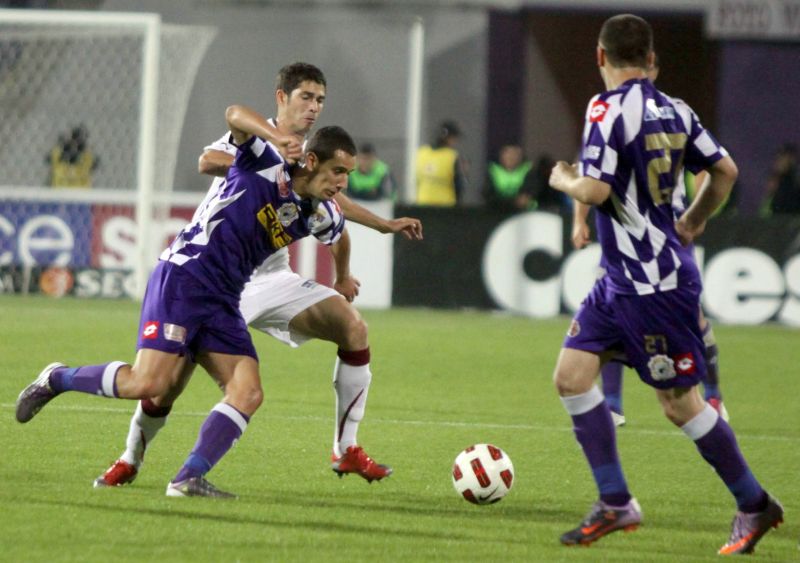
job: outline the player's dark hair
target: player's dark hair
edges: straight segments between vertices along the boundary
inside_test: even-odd
[[[280,90],[290,95],[303,81],[311,81],[326,87],[326,80],[322,71],[317,67],[308,63],[296,62],[282,67],[276,78],[276,90]]]
[[[653,34],[651,26],[643,19],[632,14],[621,14],[612,17],[605,21],[600,31],[599,40],[600,45],[606,52],[606,57],[611,65],[617,67],[632,66],[647,69],[648,63],[647,59],[648,55],[653,49]]]
[[[324,162],[333,158],[336,151],[341,150],[353,156],[357,154],[355,143],[349,134],[342,128],[338,126],[327,126],[318,130],[312,137],[308,144],[307,149],[308,154],[313,152],[317,157],[320,163]]]

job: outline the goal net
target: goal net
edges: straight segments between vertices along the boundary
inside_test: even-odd
[[[201,196],[178,197],[172,191],[178,145],[190,92],[200,63],[216,31],[210,27],[162,25],[159,15],[68,11],[0,10],[0,134],[5,141],[0,148],[0,292],[25,291],[49,270],[62,267],[67,273],[48,272],[40,286],[47,290],[56,279],[55,292],[86,279],[123,294],[142,295],[145,279],[166,239],[182,225]],[[109,282],[99,270],[120,270]]]

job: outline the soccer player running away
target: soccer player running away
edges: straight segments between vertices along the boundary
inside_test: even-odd
[[[765,533],[782,522],[783,508],[760,486],[742,455],[732,429],[702,397],[696,387],[705,371],[703,335],[698,320],[701,279],[689,245],[704,229],[707,219],[729,192],[738,174],[734,161],[701,124],[689,106],[658,91],[645,75],[653,59],[653,39],[650,24],[637,16],[626,14],[612,17],[603,24],[596,51],[597,63],[607,90],[591,100],[587,112],[579,169],[559,161],[551,173],[550,185],[582,203],[596,206],[596,219],[605,275],[597,282],[572,320],[555,368],[554,381],[599,490],[599,498],[582,522],[560,537],[565,545],[590,544],[612,531],[636,529],[642,519],[641,509],[629,491],[619,460],[610,410],[595,382],[603,362],[621,352],[646,384],[652,386],[667,418],[693,440],[702,457],[713,467],[736,500],[737,510],[729,539],[719,550],[720,554],[750,553]],[[694,173],[708,169],[710,181],[676,222],[671,205],[672,193],[684,166]]]

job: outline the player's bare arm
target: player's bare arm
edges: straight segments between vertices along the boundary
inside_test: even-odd
[[[334,289],[344,296],[348,302],[352,302],[359,293],[360,282],[351,275],[349,266],[350,262],[350,238],[347,230],[345,227],[338,241],[329,247],[334,261],[335,275]]]
[[[208,149],[201,154],[198,160],[198,169],[199,173],[214,176],[224,177],[234,162],[234,156],[226,152],[212,149]]]
[[[704,231],[707,220],[728,196],[738,176],[738,168],[731,157],[727,156],[714,163],[708,170],[710,179],[704,184],[687,210],[676,223],[675,228],[683,244],[689,244]]]
[[[574,248],[579,249],[583,248],[591,242],[591,238],[590,229],[588,223],[588,217],[591,207],[581,202],[575,201],[573,205],[573,218],[571,238]]]
[[[225,115],[232,136],[236,144],[243,144],[253,136],[257,136],[273,143],[285,159],[290,162],[297,162],[302,156],[302,143],[297,137],[283,135],[274,127],[270,124],[264,116],[252,109],[241,105],[232,105],[227,108]]]
[[[560,160],[552,170],[549,181],[551,187],[568,195],[578,202],[588,205],[600,205],[610,196],[611,186],[606,183],[587,176],[579,176],[576,166]]]
[[[347,220],[360,224],[384,234],[391,233],[402,233],[408,240],[422,240],[423,236],[422,229],[422,224],[420,220],[415,218],[404,217],[388,220],[378,216],[362,206],[353,201],[342,193],[338,193],[335,198]]]

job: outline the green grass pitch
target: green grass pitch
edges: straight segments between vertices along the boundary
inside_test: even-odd
[[[370,485],[354,475],[339,480],[329,467],[333,417],[332,369],[335,348],[330,343],[312,342],[294,351],[261,334],[253,335],[261,358],[266,399],[242,439],[208,476],[217,485],[241,495],[236,501],[166,498],[165,487],[193,445],[199,426],[221,393],[199,369],[149,453],[135,484],[112,490],[92,490],[92,481],[121,453],[134,403],[72,394],[57,398],[26,426],[15,422],[13,412],[17,394],[51,360],[75,365],[133,359],[138,315],[137,303],[0,296],[0,561],[712,561],[728,534],[735,503],[710,467],[701,460],[692,443],[664,419],[652,391],[626,370],[624,396],[628,423],[617,435],[628,482],[644,509],[645,524],[633,534],[616,533],[587,548],[560,547],[557,536],[577,523],[595,498],[594,484],[551,382],[551,374],[568,318],[540,321],[488,313],[415,310],[367,311],[372,353],[373,384],[359,438],[372,457],[394,467],[392,478]],[[737,327],[718,325],[723,393],[742,448],[759,480],[786,506],[786,523],[762,540],[752,561],[798,561],[800,557],[800,331],[779,326]],[[496,505],[478,507],[461,500],[451,487],[450,464],[461,449],[476,442],[491,442],[505,449],[515,463],[516,481],[509,496]]]

